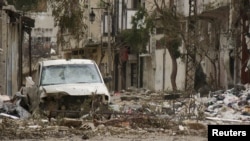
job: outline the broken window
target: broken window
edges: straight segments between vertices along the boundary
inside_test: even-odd
[[[56,65],[44,67],[42,71],[41,84],[42,85],[53,85],[60,84],[79,83],[100,83],[101,81],[100,75],[99,74],[94,64],[83,64],[81,65],[71,64],[69,65]]]

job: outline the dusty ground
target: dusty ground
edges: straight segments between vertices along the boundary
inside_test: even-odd
[[[166,128],[152,128],[146,125],[147,124],[149,125],[149,123],[144,123],[145,125],[141,126],[140,124],[126,121],[122,123],[116,124],[113,121],[112,124],[108,122],[103,122],[103,124],[94,124],[90,121],[86,121],[67,119],[63,121],[54,119],[53,121],[49,122],[45,120],[23,120],[1,119],[0,130],[0,136],[1,140],[26,141],[34,141],[38,140],[51,141],[57,141],[61,140],[68,141],[80,141],[84,140],[93,141],[153,141],[151,140],[158,141],[207,141],[207,130],[205,126],[201,124],[194,122],[190,122],[185,126],[181,126],[177,124],[173,123],[166,123],[170,126]],[[73,125],[76,123],[80,123],[79,126]],[[70,122],[72,126],[68,126]],[[153,122],[151,121],[147,119],[148,122]]]
[[[94,114],[90,112],[91,116],[74,119],[62,117],[49,119],[46,117],[39,117],[33,116],[25,120],[19,119],[13,119],[6,117],[0,117],[0,140],[27,141],[35,141],[39,140],[50,141],[80,141],[84,140],[91,141],[207,141],[207,125],[212,124],[236,124],[241,123],[244,121],[249,121],[249,116],[243,115],[237,110],[233,109],[226,104],[221,106],[221,108],[215,105],[207,105],[203,100],[190,98],[179,98],[175,100],[168,100],[166,96],[163,96],[157,93],[153,93],[143,92],[139,93],[136,91],[134,95],[133,92],[116,94],[112,98],[112,107],[114,111],[100,110],[101,113],[96,113]],[[203,112],[208,110],[205,109],[209,106],[210,115],[217,111],[218,117],[214,116],[208,120]],[[238,111],[238,116],[236,116],[236,111]],[[106,113],[111,113],[108,117]],[[218,104],[217,100],[214,104]],[[219,111],[220,108],[223,111]]]
[[[198,135],[180,135],[182,134],[174,135],[170,135],[166,133],[151,133],[147,132],[145,133],[138,133],[130,134],[122,133],[111,135],[110,133],[104,134],[100,134],[89,136],[88,135],[84,133],[81,135],[66,135],[63,137],[45,137],[33,139],[26,138],[24,139],[13,139],[13,141],[35,141],[39,140],[50,141],[81,141],[85,140],[90,141],[207,141],[207,137]],[[5,140],[9,140],[11,139],[7,139]]]
[[[174,136],[162,135],[148,134],[146,135],[136,135],[138,136],[132,135],[128,135],[110,136],[97,136],[90,139],[88,139],[85,141],[207,141],[207,138],[195,136]],[[56,138],[42,139],[40,140],[49,141],[82,141],[86,139],[82,139],[82,137],[80,136],[76,136],[74,137],[60,138]],[[22,140],[12,140],[15,141],[37,141],[37,139],[24,139]]]
[[[207,138],[205,137],[196,136],[182,135],[171,136],[166,134],[158,133],[144,133],[146,134],[142,134],[132,135],[122,134],[110,136],[105,136],[107,135],[101,136],[96,136],[86,140],[91,141],[207,141]],[[85,140],[80,136],[74,136],[76,137],[72,137],[57,139],[59,138],[53,138],[47,139],[47,141],[62,140],[68,141],[69,140],[76,141],[80,141]]]

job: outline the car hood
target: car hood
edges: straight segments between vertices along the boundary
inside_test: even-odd
[[[109,96],[111,96],[110,95],[106,86],[104,83],[83,83],[79,84],[64,84],[56,85],[42,86],[42,88],[46,91],[46,95],[40,97],[43,97],[51,93],[65,93],[72,96],[90,95],[93,93],[99,94],[103,94]]]

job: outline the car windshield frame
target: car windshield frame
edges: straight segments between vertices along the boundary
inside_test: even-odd
[[[51,85],[67,84],[86,83],[102,83],[102,81],[100,73],[98,70],[98,69],[95,64],[60,64],[62,65],[57,65],[43,66],[41,74],[41,78],[40,83],[42,86]]]

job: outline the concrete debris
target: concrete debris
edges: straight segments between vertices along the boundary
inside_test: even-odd
[[[120,133],[128,133],[163,132],[171,135],[186,134],[188,135],[193,134],[202,135],[206,136],[207,124],[220,124],[233,123],[250,124],[250,87],[243,88],[240,86],[225,90],[210,91],[206,96],[198,94],[192,94],[192,97],[188,97],[180,92],[176,93],[166,92],[156,92],[144,89],[129,88],[128,90],[123,90],[119,92],[115,92],[112,96],[112,101],[108,109],[100,107],[98,111],[92,111],[79,118],[69,118],[61,117],[48,119],[40,118],[33,118],[33,120],[26,120],[33,117],[23,107],[22,95],[15,94],[17,95],[13,98],[3,100],[0,96],[0,128],[4,127],[8,132],[3,131],[0,137],[10,136],[11,131],[16,132],[15,137],[20,138],[25,134],[32,139],[36,135],[40,137],[47,136],[65,136],[73,134],[81,135],[85,140],[100,134],[109,136]],[[16,131],[12,130],[13,127],[21,127]]]
[[[207,107],[205,114],[208,117],[215,117],[211,119],[224,119],[221,121],[250,121],[250,100],[249,95],[250,89],[248,89],[244,87],[243,89],[242,85],[237,85],[237,87],[228,90],[224,92],[223,91],[219,91],[212,93],[210,93],[210,97],[206,103]]]
[[[7,96],[1,96],[0,99],[0,113],[2,114],[6,114],[10,116],[7,116],[12,118],[15,117],[19,118],[24,119],[30,118],[29,117],[32,115],[23,107],[27,104],[23,104],[22,97],[23,99],[23,95],[21,95],[18,91],[13,98],[11,98]],[[13,118],[15,119],[17,118]]]
[[[183,123],[187,128],[188,126],[188,129],[202,130],[207,129],[207,126],[203,123],[200,121],[196,122],[198,121],[192,120],[184,120]]]
[[[9,96],[5,95],[0,95],[0,101],[4,102],[5,101],[9,101],[10,100]]]
[[[60,124],[61,126],[76,127],[80,127],[82,123],[82,121],[78,119],[67,118],[63,118]]]

